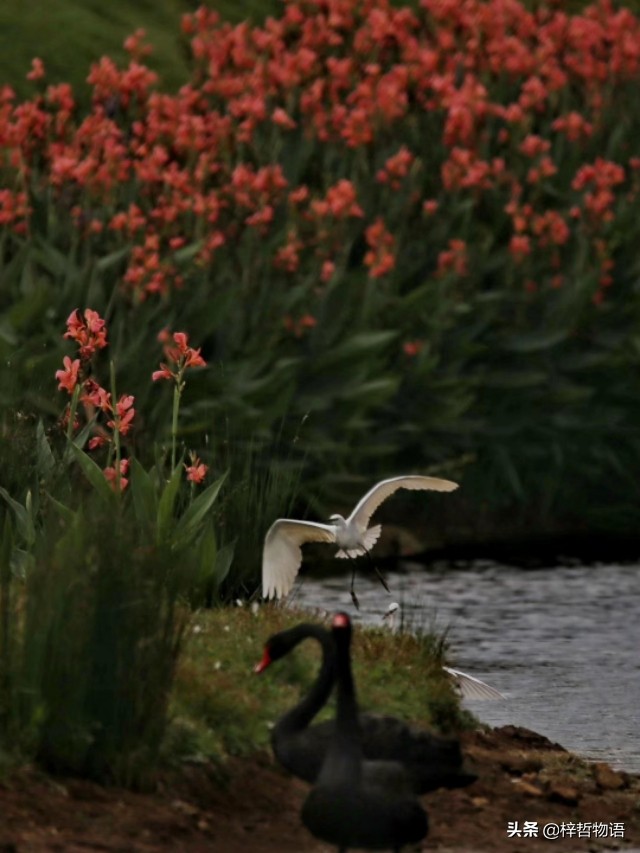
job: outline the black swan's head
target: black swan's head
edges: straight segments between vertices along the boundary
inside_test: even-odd
[[[351,621],[349,616],[346,612],[339,611],[334,616],[332,620],[332,628],[334,632],[338,631],[347,634],[351,634]]]
[[[314,636],[321,640],[321,632],[326,633],[326,629],[321,628],[321,626],[302,623],[292,628],[273,635],[265,643],[262,660],[254,666],[254,673],[261,673],[266,669],[274,662],[285,656],[299,643],[307,637]]]

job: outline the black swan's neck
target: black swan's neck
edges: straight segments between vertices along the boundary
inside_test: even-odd
[[[335,672],[337,691],[336,721],[333,739],[318,781],[323,782],[347,784],[351,786],[358,785],[362,774],[362,756],[361,733],[358,715],[358,707],[355,686],[352,673],[350,654],[350,629],[333,630],[335,644]]]
[[[291,630],[290,642],[292,649],[307,638],[314,638],[320,643],[322,650],[322,663],[318,675],[311,688],[301,701],[281,717],[274,730],[275,734],[291,733],[299,731],[307,727],[326,702],[333,687],[335,654],[333,641],[330,633],[323,627],[309,623],[297,626]]]

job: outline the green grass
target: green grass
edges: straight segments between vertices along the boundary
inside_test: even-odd
[[[196,757],[222,763],[227,755],[247,755],[268,745],[270,727],[284,711],[294,705],[315,679],[320,663],[320,649],[315,641],[306,641],[284,659],[275,663],[261,677],[253,674],[253,667],[261,658],[264,643],[271,634],[303,621],[318,621],[308,613],[264,605],[255,615],[246,607],[201,611],[194,616],[179,666],[172,704],[173,719],[166,749],[181,758]],[[460,708],[459,700],[442,669],[442,642],[434,635],[389,634],[386,630],[358,627],[354,637],[354,672],[361,709],[396,716],[445,732],[453,731],[473,724],[472,718]],[[332,700],[318,719],[333,715]]]

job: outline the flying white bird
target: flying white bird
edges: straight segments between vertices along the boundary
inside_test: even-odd
[[[384,500],[400,489],[417,490],[454,491],[458,486],[454,482],[438,478],[418,475],[408,475],[383,480],[370,489],[358,503],[347,520],[338,514],[330,516],[331,525],[291,519],[279,519],[274,522],[265,536],[262,565],[262,582],[263,596],[268,599],[286,596],[294,583],[302,561],[301,545],[311,541],[333,543],[339,546],[336,558],[351,558],[368,553],[380,536],[381,525],[368,526],[371,517]],[[358,605],[354,590],[354,568],[350,591],[354,604]],[[376,573],[388,591],[386,583],[374,566]]]
[[[458,670],[443,666],[444,671],[451,676],[455,686],[463,698],[475,700],[496,700],[506,698],[503,694],[496,689],[475,677]],[[394,633],[398,630],[396,619],[401,607],[397,602],[392,602],[382,618],[387,624],[390,630]]]

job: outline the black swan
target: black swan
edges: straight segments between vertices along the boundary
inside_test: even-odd
[[[317,624],[304,623],[271,636],[266,642],[262,660],[255,668],[255,672],[263,672],[270,664],[286,655],[307,638],[314,638],[320,643],[323,653],[321,669],[309,692],[301,701],[278,720],[271,733],[272,749],[279,763],[296,776],[312,783],[317,779],[334,731],[334,721],[328,721],[308,727],[312,720],[327,700],[332,689],[335,676],[335,654],[333,638],[327,629]],[[462,770],[463,758],[458,740],[436,736],[407,724],[392,716],[361,713],[359,717],[363,756],[367,762],[401,762],[414,793],[425,793],[441,787],[454,788],[470,785],[477,777]]]
[[[334,731],[316,783],[306,799],[302,809],[302,821],[314,836],[337,846],[340,853],[345,853],[351,847],[375,850],[392,849],[398,853],[404,845],[420,842],[427,834],[428,822],[426,813],[414,795],[401,792],[394,786],[369,784],[363,777],[363,758],[357,702],[350,661],[351,622],[347,614],[339,613],[334,616],[332,628],[336,652],[335,660],[337,691],[337,707]]]

